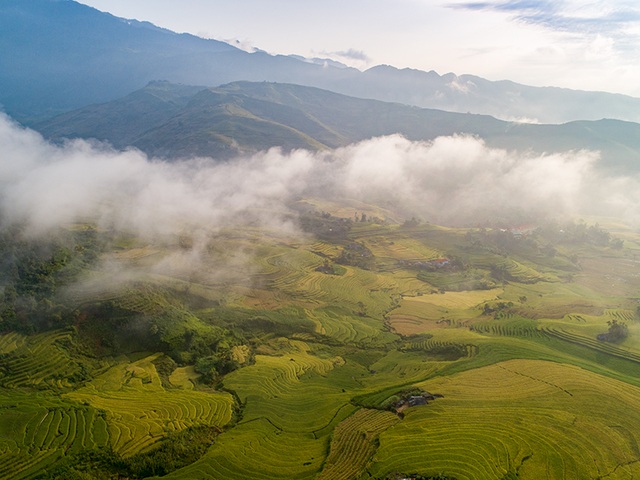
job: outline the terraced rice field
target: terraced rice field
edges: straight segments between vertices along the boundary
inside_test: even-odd
[[[392,277],[350,267],[346,267],[346,274],[338,276],[329,275],[314,271],[300,277],[297,284],[290,286],[290,291],[295,293],[298,298],[325,304],[357,305],[359,300],[371,309],[373,314],[388,308],[390,301],[390,294],[399,290],[399,283]]]
[[[317,332],[337,340],[342,343],[355,344],[361,344],[365,343],[369,345],[382,344],[389,340],[390,335],[382,331],[382,325],[380,321],[368,316],[359,316],[352,312],[331,308],[315,309],[307,311],[307,316],[317,324],[316,330]]]
[[[340,357],[331,357],[323,359],[311,354],[306,344],[299,341],[287,341],[288,345],[283,345],[283,356],[271,356],[257,355],[255,364],[228,375],[224,385],[236,392],[245,406],[243,423],[265,418],[284,432],[309,433],[320,430],[333,421],[335,417],[348,401],[349,395],[327,378],[334,369],[339,369],[346,361]]]
[[[558,281],[558,278],[554,275],[547,273],[542,273],[533,267],[511,259],[505,261],[501,264],[499,266],[503,267],[511,278],[521,283],[535,283],[539,281]]]
[[[173,386],[181,388],[187,390],[193,390],[197,381],[199,374],[195,371],[193,366],[189,366],[187,367],[179,367],[174,370],[170,376],[169,381]]]
[[[166,478],[227,478],[288,479],[292,478],[311,479],[317,475],[326,456],[329,435],[337,424],[353,413],[356,408],[349,403],[350,393],[342,387],[353,388],[358,385],[347,375],[343,376],[341,371],[345,366],[345,361],[342,357],[328,356],[320,358],[312,353],[308,345],[301,341],[280,339],[279,356],[257,355],[255,364],[229,374],[224,381],[225,387],[232,389],[237,393],[244,405],[243,418],[235,427],[219,436],[216,443],[202,460]]]
[[[27,341],[27,337],[19,333],[14,332],[10,332],[2,335],[0,335],[0,354],[7,354],[12,352],[22,346]]]
[[[283,432],[264,419],[259,419],[251,423],[239,425],[219,436],[216,442],[201,460],[191,465],[162,478],[173,480],[181,479],[188,480],[250,479],[261,480],[288,480],[292,479],[311,480],[316,477],[326,453],[327,443],[325,439],[320,440],[314,439],[312,435],[306,434]]]
[[[446,308],[462,309],[475,307],[489,300],[497,299],[502,294],[504,290],[499,287],[494,289],[459,292],[445,292],[441,294],[434,294],[417,297],[404,297],[403,302],[410,303],[414,302],[419,304],[423,304],[427,303]]]
[[[162,385],[152,362],[155,357],[148,357],[133,363],[123,363],[112,368],[84,387],[66,395],[64,397],[105,411],[111,447],[117,453],[123,456],[129,456],[147,449],[169,433],[182,430],[190,426],[203,425],[224,427],[231,419],[234,400],[230,394],[205,392],[188,389],[165,390]]]
[[[638,264],[636,260],[631,258],[618,258],[611,256],[603,257],[597,257],[585,258],[581,260],[582,271],[575,278],[576,283],[583,285],[603,295],[608,295],[618,297],[634,296],[640,287],[640,278],[637,274],[638,268]]]
[[[456,375],[431,380],[420,385],[428,391],[442,393],[444,397],[427,406],[409,408],[403,421],[379,436],[381,443],[371,470],[374,475],[382,476],[393,471],[414,472],[430,475],[445,472],[460,479],[502,479],[508,473],[516,473],[523,479],[556,478],[631,478],[640,472],[640,465],[637,461],[640,420],[640,392],[638,388],[567,365],[532,360],[515,360]]]
[[[559,280],[553,273],[544,273],[536,269],[533,265],[529,265],[523,261],[522,262],[511,258],[504,259],[493,255],[486,255],[484,256],[475,256],[473,262],[475,266],[487,269],[495,268],[502,269],[508,276],[511,280],[526,284],[535,283],[541,281],[549,281],[554,282]]]
[[[330,451],[321,474],[316,479],[321,480],[350,480],[359,476],[376,451],[375,441],[379,434],[383,432],[400,421],[398,416],[390,412],[366,409],[361,409],[353,415],[339,424],[334,431],[331,443]]]
[[[587,347],[587,348],[607,354],[611,356],[633,361],[638,363],[640,369],[640,352],[636,349],[632,350],[627,348],[623,348],[615,344],[599,340],[590,336],[582,335],[572,332],[566,330],[560,326],[545,326],[543,331],[551,336],[556,337],[568,342]]]
[[[465,230],[424,225],[410,228],[388,225],[356,224],[347,240],[364,243],[376,257],[371,271],[345,265],[328,274],[315,269],[339,256],[345,244],[281,238],[253,227],[222,234],[209,245],[206,269],[219,260],[235,266],[231,249],[239,249],[252,265],[222,285],[211,270],[192,284],[176,270],[176,277],[149,275],[146,284],[127,286],[100,299],[156,326],[167,342],[183,346],[185,337],[203,339],[214,329],[237,329],[242,345],[231,348],[231,357],[242,366],[220,378],[229,393],[202,386],[193,365],[179,365],[162,384],[154,363],[168,368],[156,352],[135,361],[123,357],[106,359],[102,364],[71,353],[72,330],[29,336],[12,333],[0,335],[0,478],[29,478],[75,454],[107,447],[123,457],[152,451],[166,435],[202,424],[223,430],[201,459],[164,477],[170,479],[381,479],[392,473],[446,474],[457,479],[624,479],[640,477],[640,350],[636,345],[640,326],[636,314],[636,263],[614,256],[605,279],[597,279],[600,252],[584,246],[585,269],[580,271],[562,249],[559,260],[536,261],[537,250],[506,256],[490,246],[470,247]],[[416,388],[445,395],[427,405],[408,408],[402,417],[383,409]],[[448,257],[461,259],[462,271],[436,271],[429,279],[401,261]],[[120,260],[136,265],[157,254],[169,255],[171,247],[135,247],[119,253]],[[616,345],[595,339],[612,319],[629,325],[630,338]],[[498,315],[483,313],[482,305],[496,306],[500,301],[512,303]],[[483,282],[499,289],[436,292],[470,287]],[[597,288],[628,277],[622,290]],[[181,358],[197,360],[199,350]],[[220,354],[204,341],[202,349]],[[505,275],[504,280],[492,270],[497,266]],[[284,327],[271,332],[265,325]]]
[[[1,391],[0,397],[0,478],[31,478],[66,455],[107,446],[109,439],[107,426],[102,413],[91,407],[62,401],[49,395],[27,394],[14,391]]]
[[[381,238],[365,239],[365,244],[372,252],[375,256],[383,261],[387,260],[400,261],[426,261],[446,257],[443,251],[431,248],[424,243],[417,240],[401,234],[397,234]]]
[[[0,379],[0,385],[9,388],[38,386],[56,389],[63,389],[72,386],[68,379],[81,371],[81,366],[73,360],[67,351],[61,346],[61,342],[69,341],[71,333],[63,331],[55,331],[27,337],[16,333],[10,333],[0,336],[0,351],[7,355],[2,364],[3,375]]]
[[[448,362],[428,361],[427,356],[424,352],[418,351],[400,352],[402,351],[392,350],[369,367],[369,374],[363,376],[358,379],[362,386],[372,389],[378,390],[382,389],[385,385],[390,385],[409,384],[426,378],[434,374],[445,366]]]
[[[507,320],[500,322],[491,321],[487,322],[480,322],[474,323],[471,327],[473,331],[487,335],[491,335],[511,337],[519,337],[539,339],[545,338],[545,330],[538,327],[535,323],[528,320]]]
[[[627,309],[605,309],[605,315],[609,317],[613,320],[624,323],[630,324],[636,321],[638,318],[635,312],[631,310]]]
[[[315,271],[324,261],[322,257],[306,249],[280,247],[276,249],[270,249],[268,256],[260,259],[262,272],[256,276],[257,281],[267,284],[270,291],[277,291],[282,297],[304,303],[308,306],[334,304],[339,302],[343,304],[348,300],[350,291],[352,298],[357,299],[351,304],[356,305],[358,300],[362,300],[376,312],[383,310],[388,307],[389,295],[384,295],[379,292],[398,288],[397,282],[387,276],[349,267],[346,267],[346,273],[342,275],[331,275]],[[311,248],[318,248],[318,244],[314,244]]]
[[[389,313],[389,325],[397,332],[404,335],[418,334],[441,328],[463,324],[470,319],[474,318],[481,314],[479,307],[484,302],[495,299],[504,291],[501,289],[484,290],[459,292],[447,292],[440,294],[432,294],[413,297],[403,297],[399,307]]]
[[[308,246],[307,250],[323,258],[334,258],[339,256],[341,250],[339,246],[334,244],[318,241]]]

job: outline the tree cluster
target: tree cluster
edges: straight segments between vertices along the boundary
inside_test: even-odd
[[[620,342],[627,338],[628,334],[628,327],[624,322],[619,322],[615,319],[614,319],[607,322],[609,328],[607,333],[602,334],[598,335],[598,339],[603,341],[612,342]]]
[[[353,223],[351,219],[335,217],[328,213],[324,212],[313,212],[315,213],[302,214],[299,218],[299,224],[303,231],[310,233],[321,239],[332,241],[346,239],[348,234],[352,227]]]
[[[353,242],[345,246],[340,254],[335,261],[340,264],[358,267],[369,270],[373,269],[375,262],[374,256],[370,249],[361,243]]]
[[[47,470],[35,477],[38,480],[103,480],[119,478],[141,479],[145,478],[165,475],[193,463],[203,456],[221,431],[217,427],[203,426],[196,426],[170,435],[159,443],[154,449],[125,458],[119,456],[109,449],[86,451],[78,455],[70,455],[54,469]]]
[[[616,249],[622,248],[624,244],[622,240],[614,237],[605,229],[598,224],[588,226],[583,222],[578,223],[568,223],[563,225],[555,224],[548,224],[537,230],[546,238],[555,243],[578,244],[587,244],[604,247],[610,247]]]
[[[80,271],[95,262],[102,248],[97,232],[91,228],[74,231],[60,231],[43,240],[32,240],[23,236],[18,227],[4,229],[0,235],[0,284],[2,288],[0,296],[0,331],[11,330],[28,333],[67,326],[72,322],[74,313],[58,296],[60,289],[74,281]]]
[[[508,314],[514,305],[512,301],[504,302],[501,301],[494,304],[485,303],[483,306],[483,315],[489,315],[493,314],[494,319],[498,319],[503,318],[508,315]]]

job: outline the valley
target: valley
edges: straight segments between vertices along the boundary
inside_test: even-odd
[[[162,474],[170,478],[395,478],[393,474],[418,474],[426,478],[538,478],[546,471],[554,478],[629,478],[638,467],[635,403],[640,385],[637,298],[638,278],[634,273],[640,238],[617,224],[615,233],[584,223],[530,227],[527,233],[501,228],[446,228],[411,220],[401,224],[336,217],[329,212],[307,211],[297,221],[308,233],[294,237],[240,226],[209,238],[199,272],[149,273],[147,266],[188,246],[183,238],[158,246],[80,225],[65,227],[58,235],[75,252],[88,253],[78,232],[92,231],[94,254],[71,276],[61,274],[80,259],[73,252],[57,270],[36,280],[21,275],[20,248],[13,247],[18,259],[17,293],[30,284],[32,303],[4,300],[3,309],[13,308],[17,330],[27,310],[67,298],[55,324],[38,327],[43,332],[3,334],[2,419],[3,464],[19,478],[148,478]],[[206,266],[245,249],[245,274],[215,278]],[[442,397],[397,413],[392,405],[404,395],[422,390]],[[119,283],[100,264],[114,254],[135,274],[135,280]],[[597,339],[616,321],[629,333],[616,342]],[[345,223],[344,231],[329,239],[322,229],[326,222]],[[90,288],[68,289],[85,276],[92,279]],[[206,442],[177,447],[185,434]],[[37,287],[46,280],[55,286],[44,296]],[[189,464],[180,463],[186,447]]]

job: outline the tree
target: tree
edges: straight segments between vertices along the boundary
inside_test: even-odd
[[[198,359],[194,367],[194,370],[201,375],[200,380],[205,383],[211,384],[214,383],[218,376],[217,366],[220,360],[214,356],[209,356],[202,358]]]
[[[624,245],[624,241],[620,239],[616,238],[615,238],[611,240],[610,243],[611,248],[616,249],[622,249]]]
[[[612,342],[618,342],[624,340],[628,335],[628,328],[626,324],[613,319],[607,322],[609,328],[606,340]]]
[[[419,218],[418,220],[415,216],[408,220],[407,220],[403,223],[403,227],[415,227],[419,226],[420,222]]]

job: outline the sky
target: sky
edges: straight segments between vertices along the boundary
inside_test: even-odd
[[[640,3],[635,0],[584,1],[566,0],[502,0],[472,2],[455,0],[180,0],[80,0],[85,4],[121,17],[149,21],[164,28],[228,42],[247,50],[258,48],[273,54],[295,54],[307,57],[330,58],[361,69],[382,64],[444,73],[473,74],[492,80],[507,79],[533,86],[552,86],[623,93],[640,97]]]

